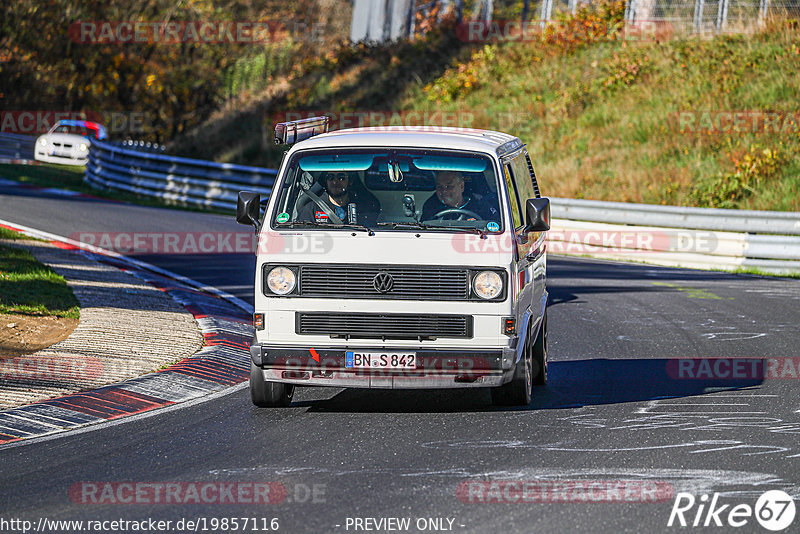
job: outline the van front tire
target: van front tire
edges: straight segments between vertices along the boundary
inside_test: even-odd
[[[548,344],[547,337],[547,314],[546,311],[542,319],[542,324],[535,342],[532,344],[532,361],[533,365],[532,370],[533,379],[532,381],[534,386],[541,386],[546,385],[547,381]]]
[[[526,406],[531,403],[532,397],[533,368],[530,334],[526,338],[526,345],[523,351],[522,357],[515,367],[513,377],[511,381],[499,387],[491,388],[492,403],[497,406]]]
[[[491,390],[493,404],[499,406],[527,406],[531,403],[533,386],[539,386],[546,385],[547,379],[547,315],[545,311],[536,339],[532,341],[532,331],[526,337],[526,345],[522,358],[516,366],[512,380],[504,385]]]
[[[269,382],[264,379],[261,369],[251,361],[250,380],[250,387],[251,399],[254,405],[260,407],[286,407],[290,405],[295,389],[294,385],[275,382]]]

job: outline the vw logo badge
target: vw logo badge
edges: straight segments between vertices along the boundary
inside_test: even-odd
[[[388,293],[392,289],[394,284],[394,280],[391,274],[385,271],[381,271],[374,277],[373,282],[373,286],[376,291],[380,293]]]

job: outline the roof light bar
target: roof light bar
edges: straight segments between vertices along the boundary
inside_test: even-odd
[[[496,153],[500,156],[518,150],[524,146],[522,142],[517,138],[516,138],[501,145],[496,149]]]
[[[284,144],[292,144],[329,131],[330,119],[328,116],[320,116],[294,121],[283,122],[275,124],[275,142],[277,145]]]

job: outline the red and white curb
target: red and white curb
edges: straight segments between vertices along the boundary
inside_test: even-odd
[[[66,238],[0,220],[0,226],[50,241],[55,246],[82,254],[93,260],[114,266],[142,279],[170,295],[187,309],[195,318],[205,339],[205,346],[195,354],[157,372],[115,384],[0,412],[0,446],[32,438],[54,434],[106,421],[118,419],[197,399],[217,393],[248,379],[250,366],[249,344],[253,334],[251,323],[252,306],[221,291],[139,261],[95,247],[89,247]]]

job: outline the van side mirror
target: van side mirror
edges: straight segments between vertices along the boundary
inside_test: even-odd
[[[260,222],[259,224],[261,204],[260,203],[260,195],[257,193],[243,191],[238,193],[236,217],[236,221],[241,224],[250,225],[254,226],[258,232],[260,229]]]
[[[550,203],[549,198],[543,197],[539,198],[528,199],[526,203],[526,225],[524,229],[525,232],[544,232],[550,230]]]

